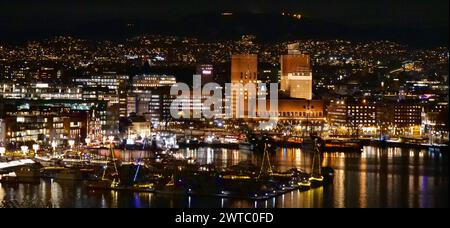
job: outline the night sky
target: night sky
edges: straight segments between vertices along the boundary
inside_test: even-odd
[[[344,25],[359,26],[366,26],[416,28],[434,28],[439,27],[448,28],[448,14],[449,0],[443,0],[129,0],[125,1],[109,0],[0,0],[0,35],[17,33],[21,31],[43,27],[56,29],[69,25],[75,25],[79,26],[86,25],[92,22],[133,19],[154,20],[175,20],[182,16],[203,13],[214,13],[223,11],[261,13],[299,12],[308,17]]]

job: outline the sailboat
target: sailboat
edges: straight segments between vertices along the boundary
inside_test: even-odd
[[[112,178],[113,179],[106,178],[106,172],[108,168],[107,164],[103,167],[103,171],[101,179],[96,181],[96,182],[88,184],[88,188],[95,189],[115,189],[119,186],[120,180],[118,177],[118,171],[116,162],[114,158],[114,152],[110,146],[110,149],[114,167],[114,173],[111,174]]]
[[[324,179],[322,175],[322,169],[321,164],[322,166],[320,146],[321,147],[322,146],[320,141],[319,143],[319,138],[313,138],[314,143],[313,144],[313,159],[312,163],[311,176],[309,179],[311,186],[318,186],[323,184]]]

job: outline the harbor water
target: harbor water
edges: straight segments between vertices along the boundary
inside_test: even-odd
[[[206,207],[223,208],[250,208],[254,207],[263,208],[312,208],[333,207],[344,208],[351,207],[409,207],[414,208],[449,207],[448,174],[448,151],[444,152],[420,149],[390,148],[381,148],[366,146],[362,153],[327,153],[323,155],[322,165],[332,167],[334,171],[334,179],[331,185],[306,191],[294,191],[263,201],[258,201],[200,196],[176,196],[160,195],[152,193],[137,193],[124,191],[88,190],[82,182],[66,181],[56,181],[49,179],[41,179],[40,184],[0,184],[0,202],[12,201],[17,202],[38,202],[42,205],[50,207],[141,207],[160,208],[164,207],[189,208],[201,208]],[[219,167],[226,167],[250,160],[255,164],[260,163],[262,158],[251,153],[236,150],[201,148],[199,149],[183,149],[179,151],[187,158],[192,158],[201,164],[213,164]],[[300,149],[278,148],[276,153],[271,156],[271,165],[278,170],[287,170],[294,167],[308,172],[311,167],[312,154],[304,152]],[[115,155],[126,160],[130,160],[147,155],[138,151],[122,151]]]

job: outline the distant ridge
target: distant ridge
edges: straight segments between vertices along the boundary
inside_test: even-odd
[[[302,39],[341,39],[362,41],[369,40],[390,40],[420,47],[443,45],[448,45],[448,28],[439,27],[426,29],[386,27],[369,27],[365,28],[346,26],[331,22],[324,21],[306,17],[299,19],[279,14],[267,14],[235,13],[225,16],[218,13],[207,13],[187,16],[176,19],[152,20],[144,20],[138,19],[97,21],[85,24],[62,20],[43,23],[22,22],[18,25],[12,25],[0,24],[0,40],[5,42],[21,42],[29,40],[37,40],[57,35],[70,35],[90,39],[122,39],[143,34],[154,34],[188,36],[193,36],[201,39],[210,40],[233,39],[245,34],[253,34],[263,41]],[[39,27],[34,24],[44,24]]]

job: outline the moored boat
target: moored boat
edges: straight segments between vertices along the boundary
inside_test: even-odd
[[[13,174],[2,175],[0,179],[0,183],[5,184],[15,184],[19,183],[17,176],[16,177],[15,173],[11,173]]]
[[[338,152],[357,153],[361,153],[363,150],[363,145],[358,141],[353,140],[353,141],[332,140],[331,140],[326,140],[324,144],[323,151],[324,152]]]
[[[33,167],[29,166],[24,166],[15,171],[15,173],[17,177],[18,182],[39,182],[40,176],[39,170]]]
[[[81,180],[82,178],[82,176],[79,170],[69,169],[65,169],[60,172],[56,173],[55,178],[57,180],[66,180],[70,181],[77,180]]]
[[[62,163],[62,159],[56,158],[41,157],[37,157],[33,160],[45,167],[58,166],[60,166]]]

